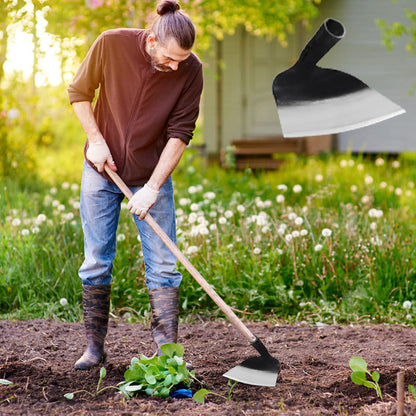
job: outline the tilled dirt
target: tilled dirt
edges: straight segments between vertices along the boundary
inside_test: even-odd
[[[94,393],[99,379],[99,368],[89,371],[75,371],[73,365],[82,353],[85,343],[83,326],[79,323],[65,323],[46,320],[34,320],[25,322],[0,321],[0,378],[14,382],[11,386],[0,385],[0,415],[122,415],[202,415],[284,415],[288,416],[337,415],[396,415],[396,380],[398,371],[405,371],[405,387],[416,382],[416,331],[410,328],[380,325],[362,326],[337,326],[313,327],[306,325],[275,325],[265,322],[247,324],[251,331],[263,341],[270,353],[281,361],[282,369],[275,387],[259,387],[236,383],[230,400],[208,394],[205,404],[198,404],[191,399],[155,398],[143,395],[127,401],[117,390],[110,388],[95,396],[84,393],[76,394],[73,400],[64,399],[64,394],[84,389]],[[256,352],[227,321],[205,321],[201,319],[194,323],[180,325],[180,342],[185,346],[185,359],[194,365],[197,377],[205,382],[209,390],[227,397],[227,380],[222,374]],[[132,358],[140,353],[150,356],[154,351],[150,330],[146,326],[111,320],[106,347],[108,356],[105,366],[107,373],[101,387],[115,386],[124,379],[123,375]],[[366,360],[370,371],[376,370],[382,375],[379,382],[383,395],[383,400],[377,397],[375,390],[353,384],[350,378],[349,358],[359,356]],[[405,404],[405,415],[416,415],[416,400],[406,391]]]

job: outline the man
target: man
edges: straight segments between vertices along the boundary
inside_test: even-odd
[[[127,207],[133,214],[141,239],[146,272],[145,276],[152,312],[151,325],[153,337],[161,355],[160,345],[177,341],[178,319],[178,291],[182,276],[176,269],[176,258],[143,220],[150,208],[150,213],[172,240],[176,241],[175,215],[171,175],[192,137],[199,111],[199,105],[203,82],[201,61],[191,52],[195,37],[194,24],[174,0],[163,0],[157,6],[157,16],[150,30],[134,29],[118,29],[106,31],[98,37],[85,58],[68,90],[70,101],[87,137],[81,189],[81,216],[84,234],[84,249],[85,259],[79,271],[83,286],[83,304],[87,343],[87,349],[75,365],[76,369],[84,370],[98,365],[105,359],[104,342],[107,333],[113,262],[116,251],[116,233],[123,194],[104,172],[105,164],[118,173],[134,194]],[[99,92],[94,110],[91,104],[98,86]]]

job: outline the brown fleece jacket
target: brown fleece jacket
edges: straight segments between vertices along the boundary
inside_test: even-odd
[[[99,36],[92,46],[68,89],[70,103],[84,101],[93,102],[98,87],[99,91],[94,111],[98,126],[109,147],[117,167],[118,173],[129,186],[143,185],[150,177],[168,140],[172,138],[178,138],[188,144],[192,137],[199,111],[200,98],[203,86],[202,65],[199,59],[192,53],[189,58],[179,64],[177,71],[169,72],[160,72],[152,67],[150,57],[144,49],[148,31],[139,29],[113,29],[105,32]]]

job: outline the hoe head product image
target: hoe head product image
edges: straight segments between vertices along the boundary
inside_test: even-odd
[[[247,384],[259,386],[275,386],[280,369],[280,364],[279,360],[271,356],[262,342],[255,336],[250,331],[234,312],[222,299],[215,291],[212,287],[195,268],[148,212],[144,219],[156,234],[176,257],[202,288],[216,304],[240,333],[256,350],[261,355],[249,358],[244,361],[224,374],[225,377]],[[106,163],[105,170],[111,179],[119,188],[129,200],[133,195],[131,191],[116,172],[112,171]]]
[[[334,134],[365,127],[399,115],[405,113],[405,110],[352,75],[333,69],[322,68],[316,65],[323,57],[345,34],[345,28],[340,22],[334,19],[326,19],[318,30],[302,51],[297,61],[292,67],[276,76],[273,82],[273,93],[282,129],[283,136],[288,138]]]

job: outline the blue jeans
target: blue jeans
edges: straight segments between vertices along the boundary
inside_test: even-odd
[[[113,261],[116,254],[116,233],[118,225],[121,205],[124,196],[117,186],[105,179],[86,163],[84,164],[81,187],[81,194],[80,211],[84,236],[84,251],[85,259],[79,270],[79,275],[82,280],[83,285],[99,285],[110,284],[112,280]],[[162,287],[179,287],[183,276],[176,270],[177,259],[150,227],[145,220],[139,221],[137,217],[133,215],[140,236],[145,266],[145,276],[146,284],[149,290]],[[172,180],[170,177],[160,190],[157,201],[152,207],[149,212],[155,220],[171,239],[176,243],[176,227]],[[131,192],[135,193],[141,187],[130,187]],[[135,247],[130,248],[134,253]]]

